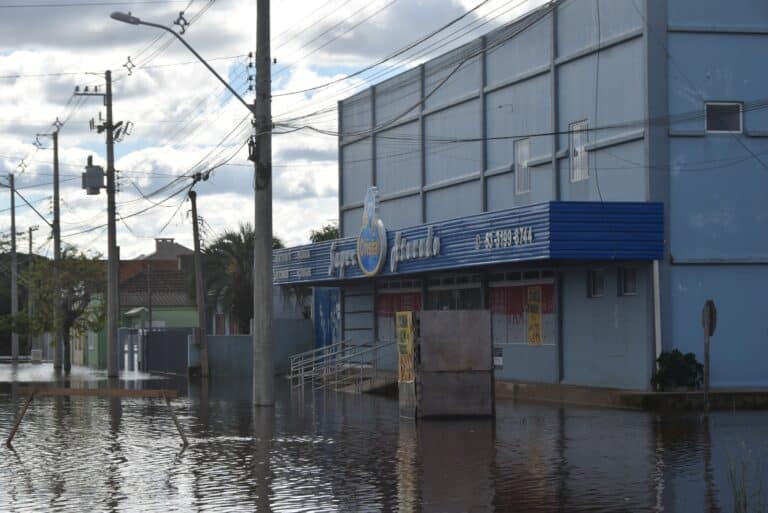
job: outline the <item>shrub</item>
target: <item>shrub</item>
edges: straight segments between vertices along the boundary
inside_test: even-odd
[[[651,381],[653,388],[657,391],[662,391],[673,390],[681,387],[685,387],[689,389],[698,389],[702,386],[703,380],[703,365],[697,361],[694,353],[683,354],[676,349],[670,352],[662,352],[657,361],[657,368],[654,372]]]

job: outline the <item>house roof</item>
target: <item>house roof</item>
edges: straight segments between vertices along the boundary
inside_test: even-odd
[[[120,306],[129,307],[149,306],[149,298],[148,294],[150,287],[152,291],[152,304],[156,306],[195,306],[195,301],[188,293],[188,273],[176,270],[153,270],[149,272],[145,269],[120,284]]]

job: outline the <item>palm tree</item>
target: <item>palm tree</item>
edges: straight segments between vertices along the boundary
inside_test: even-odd
[[[222,301],[224,309],[232,314],[236,320],[241,333],[248,333],[250,320],[253,316],[253,268],[255,232],[253,226],[249,223],[243,223],[235,230],[227,230],[218,237],[203,250],[204,273],[207,291],[209,296]],[[285,247],[278,237],[273,237],[273,249]]]

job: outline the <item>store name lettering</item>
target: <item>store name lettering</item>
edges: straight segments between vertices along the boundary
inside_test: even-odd
[[[336,251],[336,244],[335,242],[331,244],[330,251],[330,257],[328,269],[328,276],[334,276],[338,268],[338,274],[340,278],[344,278],[345,274],[345,268],[355,265],[356,261],[356,253],[355,249]]]
[[[431,258],[439,255],[441,243],[440,238],[433,233],[433,229],[430,225],[428,229],[426,238],[409,240],[402,236],[402,232],[396,232],[395,239],[390,255],[390,271],[395,273],[399,262],[418,259]]]

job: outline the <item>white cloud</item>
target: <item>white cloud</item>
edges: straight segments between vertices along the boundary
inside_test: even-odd
[[[33,151],[34,134],[48,132],[55,117],[71,116],[61,134],[62,228],[66,241],[105,254],[106,196],[87,196],[79,187],[79,176],[88,154],[104,165],[104,136],[90,131],[87,122],[105,112],[99,98],[70,99],[75,85],[103,83],[102,70],[114,68],[114,119],[134,122],[133,133],[116,146],[116,166],[121,172],[118,211],[126,220],[118,222],[118,239],[124,259],[152,251],[154,236],[175,237],[183,244],[191,245],[191,229],[182,195],[163,201],[189,180],[144,200],[138,192],[153,192],[196,166],[201,172],[231,156],[230,165],[217,170],[208,181],[197,186],[200,213],[215,233],[253,218],[252,169],[245,150],[235,153],[249,133],[249,122],[236,126],[248,113],[201,64],[165,65],[195,60],[177,41],[162,49],[164,40],[148,45],[160,34],[152,29],[121,24],[109,19],[110,5],[84,8],[6,9],[0,34],[0,76],[31,75],[20,79],[0,78],[0,174],[15,171],[22,156],[30,155],[27,170],[16,179],[20,187],[51,182],[51,150]],[[404,0],[344,1],[334,4],[312,0],[273,1],[272,16],[274,90],[273,115],[279,121],[320,110],[310,124],[331,132],[336,131],[336,102],[370,84],[364,75],[308,94],[279,96],[283,92],[301,90],[342,77],[345,73],[375,61],[474,6],[479,0]],[[274,181],[274,232],[290,245],[307,242],[309,231],[337,218],[337,142],[335,137],[304,131],[273,137]],[[248,0],[218,0],[188,31],[184,37],[249,99],[247,58],[215,59],[246,54],[255,48],[255,2]],[[430,52],[442,52],[543,0],[526,0],[510,12],[506,0],[493,0],[465,20],[468,28],[489,21],[480,31],[464,30],[434,46]],[[135,4],[133,15],[169,24],[177,17],[177,4]],[[22,191],[32,202],[39,202],[41,214],[49,215],[50,184]],[[424,54],[399,59],[388,73],[377,73],[375,81],[427,58]],[[17,229],[43,222],[28,208],[18,208]],[[134,63],[152,65],[128,75],[122,67],[130,54]],[[187,14],[188,19],[209,2],[196,0]],[[8,229],[10,219],[4,214],[0,229]],[[0,199],[0,209],[8,207],[7,193]],[[133,215],[154,204],[160,204],[141,215]],[[47,231],[41,229],[36,236],[42,242]],[[368,16],[369,21],[351,28]],[[70,73],[89,70],[96,74]]]

